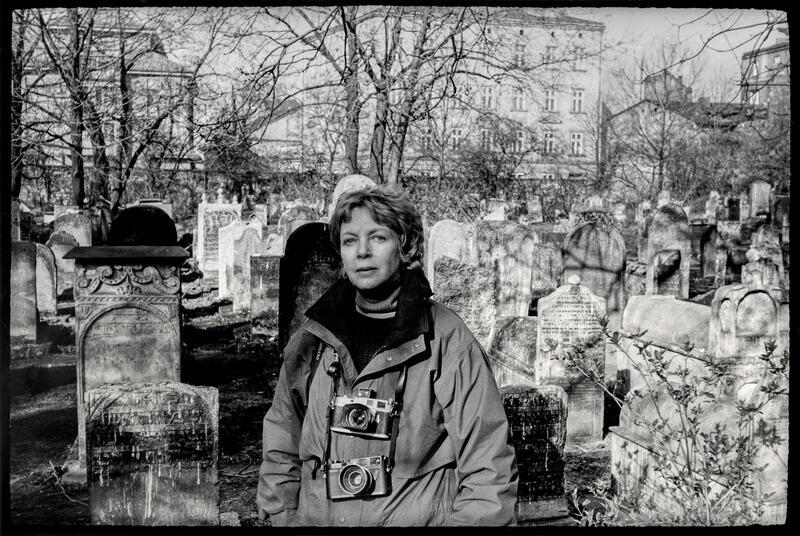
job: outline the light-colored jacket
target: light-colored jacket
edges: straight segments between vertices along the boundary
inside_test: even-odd
[[[503,525],[513,524],[518,479],[514,451],[501,398],[483,349],[459,317],[443,305],[428,300],[432,330],[376,354],[360,373],[356,372],[346,346],[318,321],[308,318],[288,342],[272,404],[263,421],[263,455],[257,497],[258,507],[269,513],[274,524],[322,525],[326,526]],[[326,409],[330,400],[332,380],[325,370],[337,358],[342,366],[339,395],[352,395],[359,388],[374,389],[377,398],[392,399],[402,364],[409,365],[395,454],[396,465],[391,474],[392,493],[387,496],[329,501],[321,468],[312,478],[313,456],[324,458],[326,431]],[[332,432],[330,458],[336,460],[388,454],[389,441],[363,438]],[[321,340],[324,344],[321,361],[309,387],[306,383]]]

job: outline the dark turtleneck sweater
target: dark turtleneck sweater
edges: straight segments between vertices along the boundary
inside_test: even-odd
[[[396,277],[374,289],[356,291],[355,300],[355,307],[352,312],[350,340],[351,344],[351,354],[356,370],[360,372],[385,343],[394,324],[397,307],[397,299],[400,291],[401,281],[400,277]]]

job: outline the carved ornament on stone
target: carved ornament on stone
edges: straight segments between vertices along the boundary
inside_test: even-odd
[[[137,265],[104,265],[94,268],[81,268],[76,279],[76,288],[79,295],[91,294],[97,291],[101,284],[116,288],[117,295],[140,295],[143,286],[151,286],[163,294],[177,294],[180,289],[180,281],[175,267],[161,267]]]

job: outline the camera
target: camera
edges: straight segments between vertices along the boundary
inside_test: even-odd
[[[387,470],[387,458],[383,455],[370,457],[356,458],[341,462],[331,462],[326,471],[326,480],[329,499],[334,500],[361,497],[388,495],[391,491],[391,486],[389,474]]]
[[[374,398],[374,392],[370,389],[358,389],[356,397],[339,396],[335,397],[331,430],[336,432],[354,435],[359,435],[381,439],[390,439],[392,419],[397,405],[391,400],[387,400]]]

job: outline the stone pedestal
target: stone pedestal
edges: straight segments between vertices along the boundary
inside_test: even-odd
[[[189,255],[183,248],[176,246],[104,246],[100,247],[76,247],[64,256],[75,260],[75,326],[77,357],[78,451],[80,464],[85,467],[86,455],[84,393],[105,384],[119,384],[137,382],[180,381],[181,336],[179,267]]]

